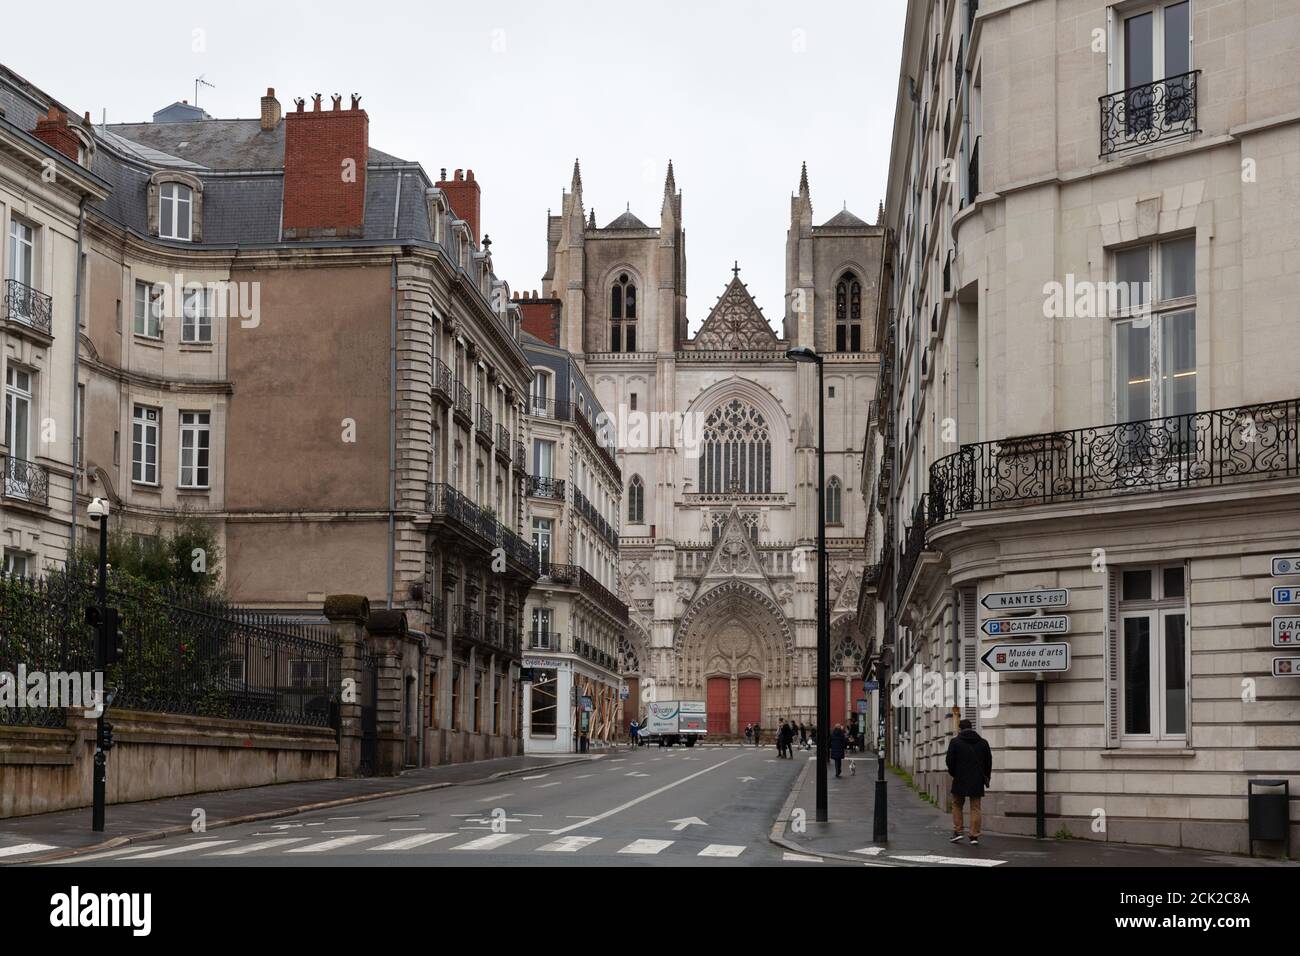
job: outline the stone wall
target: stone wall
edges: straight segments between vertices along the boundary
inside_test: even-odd
[[[110,709],[115,747],[110,751],[107,768],[107,802],[113,804],[226,789],[332,778],[336,775],[338,745],[332,728],[277,724]],[[0,819],[90,806],[96,720],[69,713],[66,729],[0,726]]]

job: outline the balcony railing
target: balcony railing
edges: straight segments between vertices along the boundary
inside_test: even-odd
[[[535,650],[555,652],[562,652],[563,648],[562,635],[558,631],[536,630],[529,633],[527,645],[529,650]]]
[[[576,585],[580,591],[621,622],[627,623],[628,618],[628,610],[626,605],[614,594],[607,589],[593,576],[580,566],[547,562],[542,567],[542,575],[557,584]]]
[[[482,642],[484,637],[482,615],[470,605],[456,605],[454,609],[453,626],[456,636],[464,639]]]
[[[496,426],[496,450],[508,458],[510,454],[510,440],[509,431],[505,425],[498,423]]]
[[[499,540],[502,547],[510,558],[529,569],[535,575],[539,573],[540,565],[540,558],[536,547],[505,526],[499,526]]]
[[[472,416],[472,398],[470,390],[462,383],[456,382],[456,389],[454,411],[455,414],[462,417],[467,426]]]
[[[448,404],[453,401],[454,381],[450,368],[440,360],[435,358],[433,362],[433,369],[431,391],[434,398]]]
[[[430,485],[429,496],[429,510],[433,515],[445,518],[465,532],[471,533],[479,539],[481,543],[489,547],[495,546],[500,538],[500,525],[492,514],[482,510],[468,498],[446,483],[435,483]]]
[[[445,602],[442,598],[434,597],[430,603],[430,617],[432,624],[432,629],[438,633],[444,633],[446,629],[446,607]]]
[[[574,487],[572,491],[574,507],[575,511],[613,548],[619,548],[619,536],[610,523],[600,514],[598,510],[582,493],[578,488]]]
[[[1104,158],[1114,154],[1142,148],[1178,137],[1199,132],[1197,113],[1197,90],[1199,69],[1100,96],[1100,156]]]
[[[4,496],[43,506],[48,505],[49,488],[48,471],[41,465],[10,455],[3,456]]]
[[[477,402],[476,429],[477,438],[482,442],[489,445],[492,443],[494,422],[492,413],[489,408]]]
[[[553,399],[548,399],[532,396],[529,401],[528,413],[535,417],[559,421],[572,421],[574,407],[572,402]]]
[[[565,497],[565,480],[538,476],[529,476],[527,494],[532,497],[548,498],[563,501]]]
[[[899,574],[896,584],[898,599],[900,600],[910,581],[912,573],[926,547],[926,533],[929,515],[928,496],[924,494],[914,508],[910,524],[904,528],[904,539],[900,546]]]
[[[15,279],[9,279],[4,282],[3,310],[2,314],[4,320],[29,327],[48,336],[52,335],[52,301],[51,297]]]
[[[514,467],[521,472],[526,470],[527,460],[525,444],[521,441],[514,441]]]
[[[1300,476],[1300,398],[1283,401],[965,445],[959,451],[935,462],[930,468],[929,521],[931,525],[965,512],[991,510],[1011,506],[1060,502]]]

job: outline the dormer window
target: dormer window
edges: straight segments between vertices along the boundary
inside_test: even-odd
[[[198,178],[178,171],[160,171],[150,176],[149,189],[149,222],[151,234],[163,239],[202,242],[202,218],[203,184]]]
[[[189,241],[192,233],[192,218],[193,194],[191,188],[179,183],[172,182],[162,184],[160,190],[159,237]]]

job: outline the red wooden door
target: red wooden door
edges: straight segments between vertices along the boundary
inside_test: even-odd
[[[634,677],[624,678],[630,695],[622,702],[623,714],[623,731],[626,735],[629,731],[632,720],[640,720],[639,679]]]
[[[841,725],[845,723],[846,710],[845,701],[845,681],[841,678],[832,678],[830,682],[830,726],[832,731],[837,724]]]
[[[737,717],[738,727],[743,733],[743,727],[747,724],[757,723],[761,725],[761,679],[756,677],[747,677],[739,679],[738,694],[738,712]]]
[[[726,677],[709,677],[707,683],[707,733],[714,735],[725,735],[730,733],[730,680]]]

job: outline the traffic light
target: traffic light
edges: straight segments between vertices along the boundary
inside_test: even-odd
[[[88,605],[85,610],[86,623],[92,628],[95,645],[97,662],[102,661],[104,667],[117,662],[121,652],[120,618],[117,608],[102,608],[97,605]]]
[[[97,741],[98,748],[106,753],[114,747],[112,732],[114,726],[106,720],[102,720],[99,727]]]

